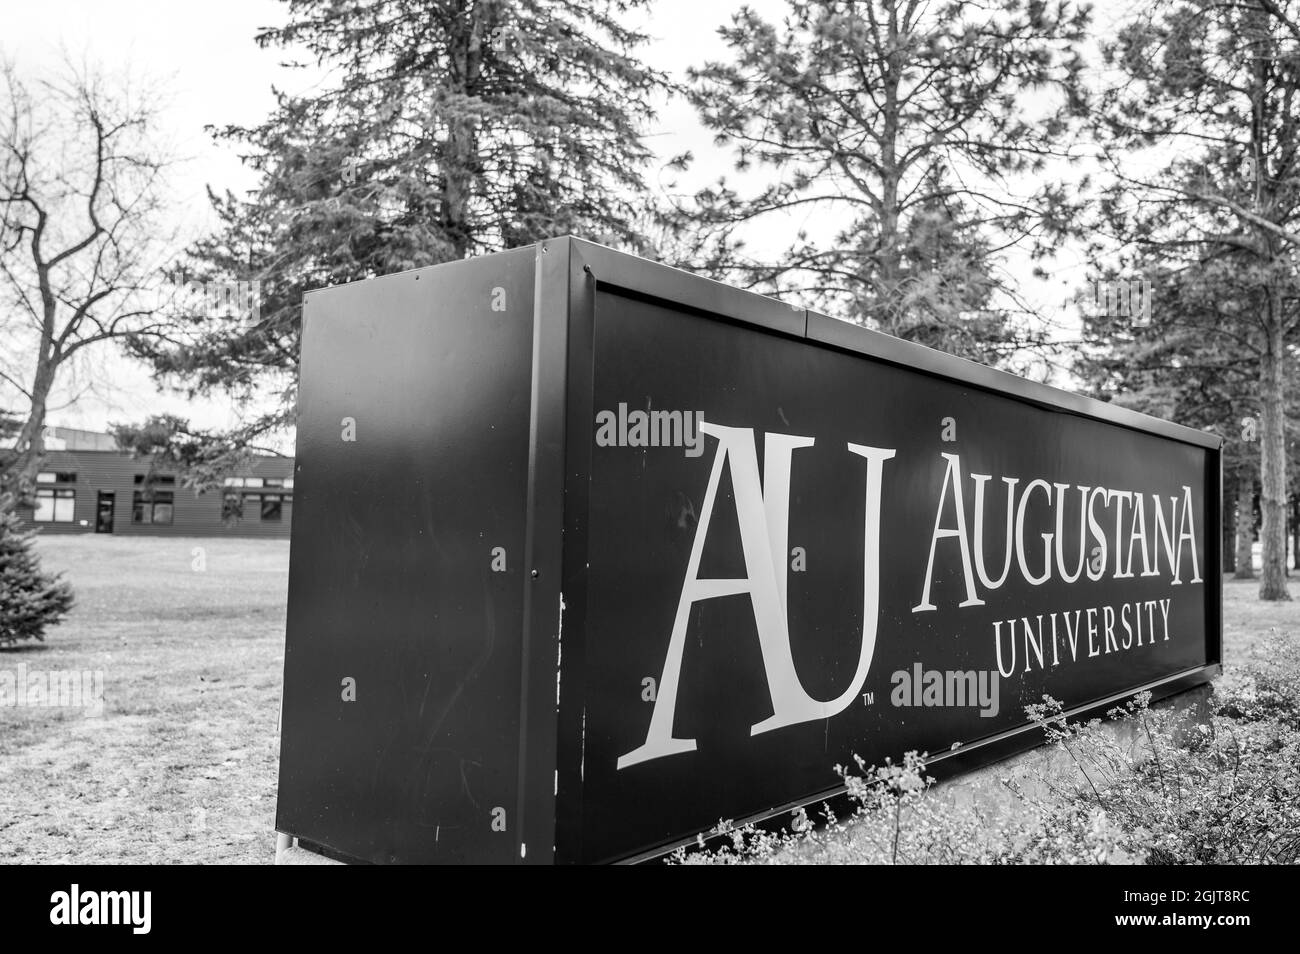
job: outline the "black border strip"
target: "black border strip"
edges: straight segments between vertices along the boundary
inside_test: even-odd
[[[732,320],[859,354],[1036,404],[1120,425],[1213,450],[1221,449],[1223,441],[1219,436],[1020,377],[908,341],[811,311],[796,310],[779,301],[575,238],[574,245],[591,268],[601,286],[688,307]]]
[[[566,441],[564,453],[563,575],[561,593],[563,612],[556,687],[558,734],[555,786],[555,863],[575,863],[581,860],[583,828],[584,790],[586,625],[587,618],[589,489],[591,477],[592,443],[587,438],[593,418],[595,279],[578,250],[574,248],[570,263],[567,393],[562,397],[568,432],[576,437]]]
[[[670,302],[678,308],[685,307],[795,337],[806,337],[807,313],[801,308],[764,296],[749,292],[675,268],[624,253],[574,237],[575,247],[601,286],[620,289],[635,294]]]
[[[514,823],[517,864],[552,864],[555,856],[556,769],[558,752],[556,690],[558,648],[562,621],[560,609],[565,515],[563,488],[569,331],[573,324],[570,309],[572,241],[565,237],[536,244],[533,312],[533,350],[524,549],[526,570],[521,639],[520,712],[518,752],[518,789]]]

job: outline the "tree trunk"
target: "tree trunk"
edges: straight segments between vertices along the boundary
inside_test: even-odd
[[[1292,567],[1300,571],[1300,493],[1292,496],[1291,519],[1292,553]]]
[[[884,30],[883,42],[890,52],[881,64],[879,198],[875,204],[878,232],[876,283],[879,320],[885,331],[897,337],[906,337],[908,316],[903,308],[902,279],[903,258],[900,237],[900,190],[903,171],[898,156],[901,107],[899,101],[904,63],[903,46],[899,42],[898,4],[887,4],[887,23],[876,27],[877,36]]]
[[[1287,535],[1286,518],[1287,490],[1285,430],[1285,369],[1286,357],[1284,325],[1278,303],[1275,299],[1271,304],[1269,319],[1266,326],[1266,346],[1261,367],[1262,424],[1261,445],[1261,527],[1262,561],[1261,584],[1259,596],[1261,600],[1289,600],[1285,568]]]
[[[1236,513],[1236,549],[1234,579],[1254,579],[1252,547],[1254,536],[1254,489],[1253,480],[1247,477],[1239,480],[1237,486]]]
[[[456,259],[468,257],[474,238],[470,215],[478,162],[477,132],[472,119],[463,114],[464,106],[457,106],[457,115],[448,119],[447,138],[441,149],[443,191],[440,223]],[[451,81],[461,94],[471,97],[477,94],[482,72],[482,46],[490,37],[492,24],[477,3],[472,2],[452,40],[451,59]]]
[[[1234,573],[1236,565],[1236,531],[1237,523],[1235,502],[1239,481],[1230,479],[1224,488],[1223,511],[1221,549],[1224,573]]]
[[[32,494],[38,473],[45,457],[44,433],[48,397],[53,385],[56,366],[42,355],[32,386],[32,401],[29,413],[17,435],[14,446],[17,453],[7,468],[0,475],[0,506],[7,508],[33,504]]]

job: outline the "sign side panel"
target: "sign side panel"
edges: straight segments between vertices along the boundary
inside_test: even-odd
[[[513,829],[517,804],[520,674],[532,323],[533,254],[527,249],[314,292],[307,298],[299,409],[296,499],[289,595],[277,828],[352,858],[374,862],[514,862]]]

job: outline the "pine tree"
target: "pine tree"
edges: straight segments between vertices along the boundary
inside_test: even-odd
[[[69,584],[55,576],[41,572],[37,555],[32,546],[35,531],[21,529],[17,515],[10,509],[0,504],[0,646],[30,639],[42,640],[45,628],[56,623],[66,615],[72,607],[73,595]]]
[[[280,92],[274,114],[256,128],[225,128],[219,136],[240,146],[263,180],[254,197],[211,196],[222,229],[196,249],[195,268],[178,279],[258,281],[255,307],[181,316],[168,347],[140,341],[135,352],[151,360],[162,379],[183,382],[200,394],[223,390],[242,396],[270,383],[282,389],[277,407],[232,436],[241,444],[292,419],[303,293],[307,290],[457,259],[571,233],[638,250],[643,242],[634,224],[646,205],[641,174],[650,153],[640,140],[641,124],[653,116],[652,99],[665,85],[664,76],[641,65],[633,54],[646,38],[620,24],[619,17],[645,0],[290,0],[290,22],[258,36],[259,45],[304,48],[334,77],[330,86],[298,96]]]
[[[1101,101],[1099,129],[1111,151],[1114,183],[1102,203],[1105,230],[1166,259],[1169,268],[1199,272],[1208,297],[1223,300],[1204,330],[1248,367],[1258,408],[1263,560],[1260,599],[1289,600],[1286,581],[1287,433],[1288,389],[1300,319],[1300,128],[1295,121],[1295,103],[1300,94],[1300,6],[1295,0],[1249,0],[1227,5],[1208,0],[1157,0],[1138,9],[1102,50],[1108,64],[1121,70],[1125,80],[1107,91]],[[1153,163],[1126,163],[1120,158],[1154,146]]]
[[[1001,363],[1034,339],[1014,323],[1007,302],[1015,296],[998,257],[1008,245],[1056,241],[1068,206],[1059,187],[1018,191],[1016,184],[1044,171],[1051,156],[1064,157],[1070,120],[1082,113],[1078,50],[1088,18],[1087,8],[1013,0],[919,4],[908,0],[792,1],[781,27],[744,7],[721,32],[734,57],[692,71],[691,98],[718,145],[734,148],[736,170],[770,172],[768,183],[749,195],[724,180],[699,192],[681,215],[704,226],[693,263],[721,278],[779,294],[799,291],[830,313],[988,363]],[[751,251],[748,240],[757,228],[791,230],[794,239],[774,258]],[[1031,89],[1044,92],[1041,109],[1027,109],[1023,98]],[[800,229],[803,220],[834,224],[833,228]]]
[[[1259,290],[1249,259],[1238,250],[1218,249],[1208,257],[1194,256],[1182,262],[1160,246],[1146,246],[1123,258],[1124,267],[1104,275],[1096,284],[1103,288],[1145,283],[1148,309],[1127,308],[1114,313],[1091,303],[1083,309],[1083,343],[1072,368],[1098,398],[1221,435],[1223,439],[1224,566],[1239,578],[1254,578],[1250,555],[1258,523],[1255,503],[1259,481],[1260,404],[1257,390],[1258,340],[1240,333],[1239,320],[1258,306]],[[1288,438],[1293,460],[1300,446],[1294,425]],[[1085,299],[1118,298],[1094,292]],[[1296,421],[1297,401],[1293,395],[1291,421]]]

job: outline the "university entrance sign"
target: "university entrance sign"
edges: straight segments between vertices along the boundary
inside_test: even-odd
[[[1143,689],[1165,696],[1209,680],[1220,661],[1219,438],[1064,392],[568,237],[523,249],[310,293],[305,310],[277,828],[330,855],[373,862],[609,862],[650,856],[687,842],[722,819],[763,819],[841,791],[833,765],[926,750],[937,773],[979,766],[1040,741],[1023,710],[1048,694],[1080,713],[1102,710]]]

